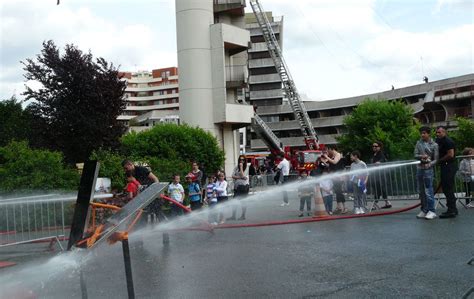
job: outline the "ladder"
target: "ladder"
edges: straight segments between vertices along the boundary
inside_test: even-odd
[[[270,23],[263,9],[258,0],[251,0],[249,1],[257,21],[260,27],[268,49],[283,85],[283,90],[284,94],[288,100],[296,119],[298,122],[307,146],[311,150],[319,149],[319,140],[317,136],[304,104],[301,99],[289,71],[282,54],[281,50]]]
[[[283,145],[280,140],[260,117],[257,113],[254,113],[254,117],[252,120],[252,128],[255,132],[264,142],[272,153],[276,154],[280,154],[284,153]]]

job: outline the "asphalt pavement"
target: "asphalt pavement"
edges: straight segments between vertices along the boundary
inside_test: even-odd
[[[454,219],[416,220],[417,209],[402,213],[386,216],[273,226],[216,230],[212,233],[201,231],[178,231],[169,233],[170,241],[168,245],[162,243],[162,232],[149,231],[145,238],[131,234],[130,238],[132,271],[136,298],[361,298],[375,297],[384,298],[416,297],[459,298],[470,288],[474,286],[474,267],[466,264],[474,254],[474,209],[466,210],[460,207],[460,216]],[[92,253],[82,267],[89,298],[128,298],[121,244],[102,246]],[[19,287],[19,292],[35,294],[38,298],[82,298],[78,271],[65,268],[61,275],[51,275],[40,281],[14,286],[7,284],[11,288]],[[31,249],[12,249],[0,250],[0,259],[18,262],[17,266],[0,269],[0,279],[16,279],[22,275],[26,281],[30,276],[21,271],[27,269],[34,273],[38,264],[47,263],[51,257],[58,253],[36,252]],[[288,207],[279,207],[279,200],[250,204],[246,224],[265,219],[297,219],[299,201],[293,199]],[[394,202],[397,208],[413,205],[413,201]]]

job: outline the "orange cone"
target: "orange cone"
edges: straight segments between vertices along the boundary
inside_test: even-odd
[[[319,184],[316,184],[315,191],[315,195],[314,197],[315,201],[315,205],[314,209],[313,218],[329,217],[327,216],[329,216],[326,211],[325,208]]]

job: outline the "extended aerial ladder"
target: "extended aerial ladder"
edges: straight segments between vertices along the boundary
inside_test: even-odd
[[[281,50],[270,23],[263,9],[258,0],[249,0],[251,6],[257,21],[260,27],[269,52],[282,82],[284,95],[287,98],[301,129],[306,145],[309,150],[319,150],[319,140],[317,136],[304,104],[301,99],[295,85],[284,59]],[[274,143],[279,144],[281,150],[281,142],[259,116],[255,112],[255,123],[253,127],[257,134],[263,138],[268,147],[273,146]],[[273,135],[277,141],[272,141],[270,145],[266,139],[273,139]],[[272,147],[271,150],[276,148]]]

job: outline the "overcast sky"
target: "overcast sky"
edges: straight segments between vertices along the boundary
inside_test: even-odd
[[[421,83],[424,75],[431,81],[474,72],[474,0],[260,0],[264,8],[284,17],[283,49],[285,58],[300,93],[313,100],[325,100],[359,95],[387,90],[393,85],[399,87]],[[120,67],[124,71],[149,70],[162,67],[177,66],[174,0],[61,0],[61,5],[56,5],[56,0],[0,0],[0,99],[10,98],[14,94],[20,97],[24,89],[23,71],[20,62],[39,54],[44,40],[52,39],[60,47],[71,42],[83,50],[91,50],[94,56],[100,56]]]

